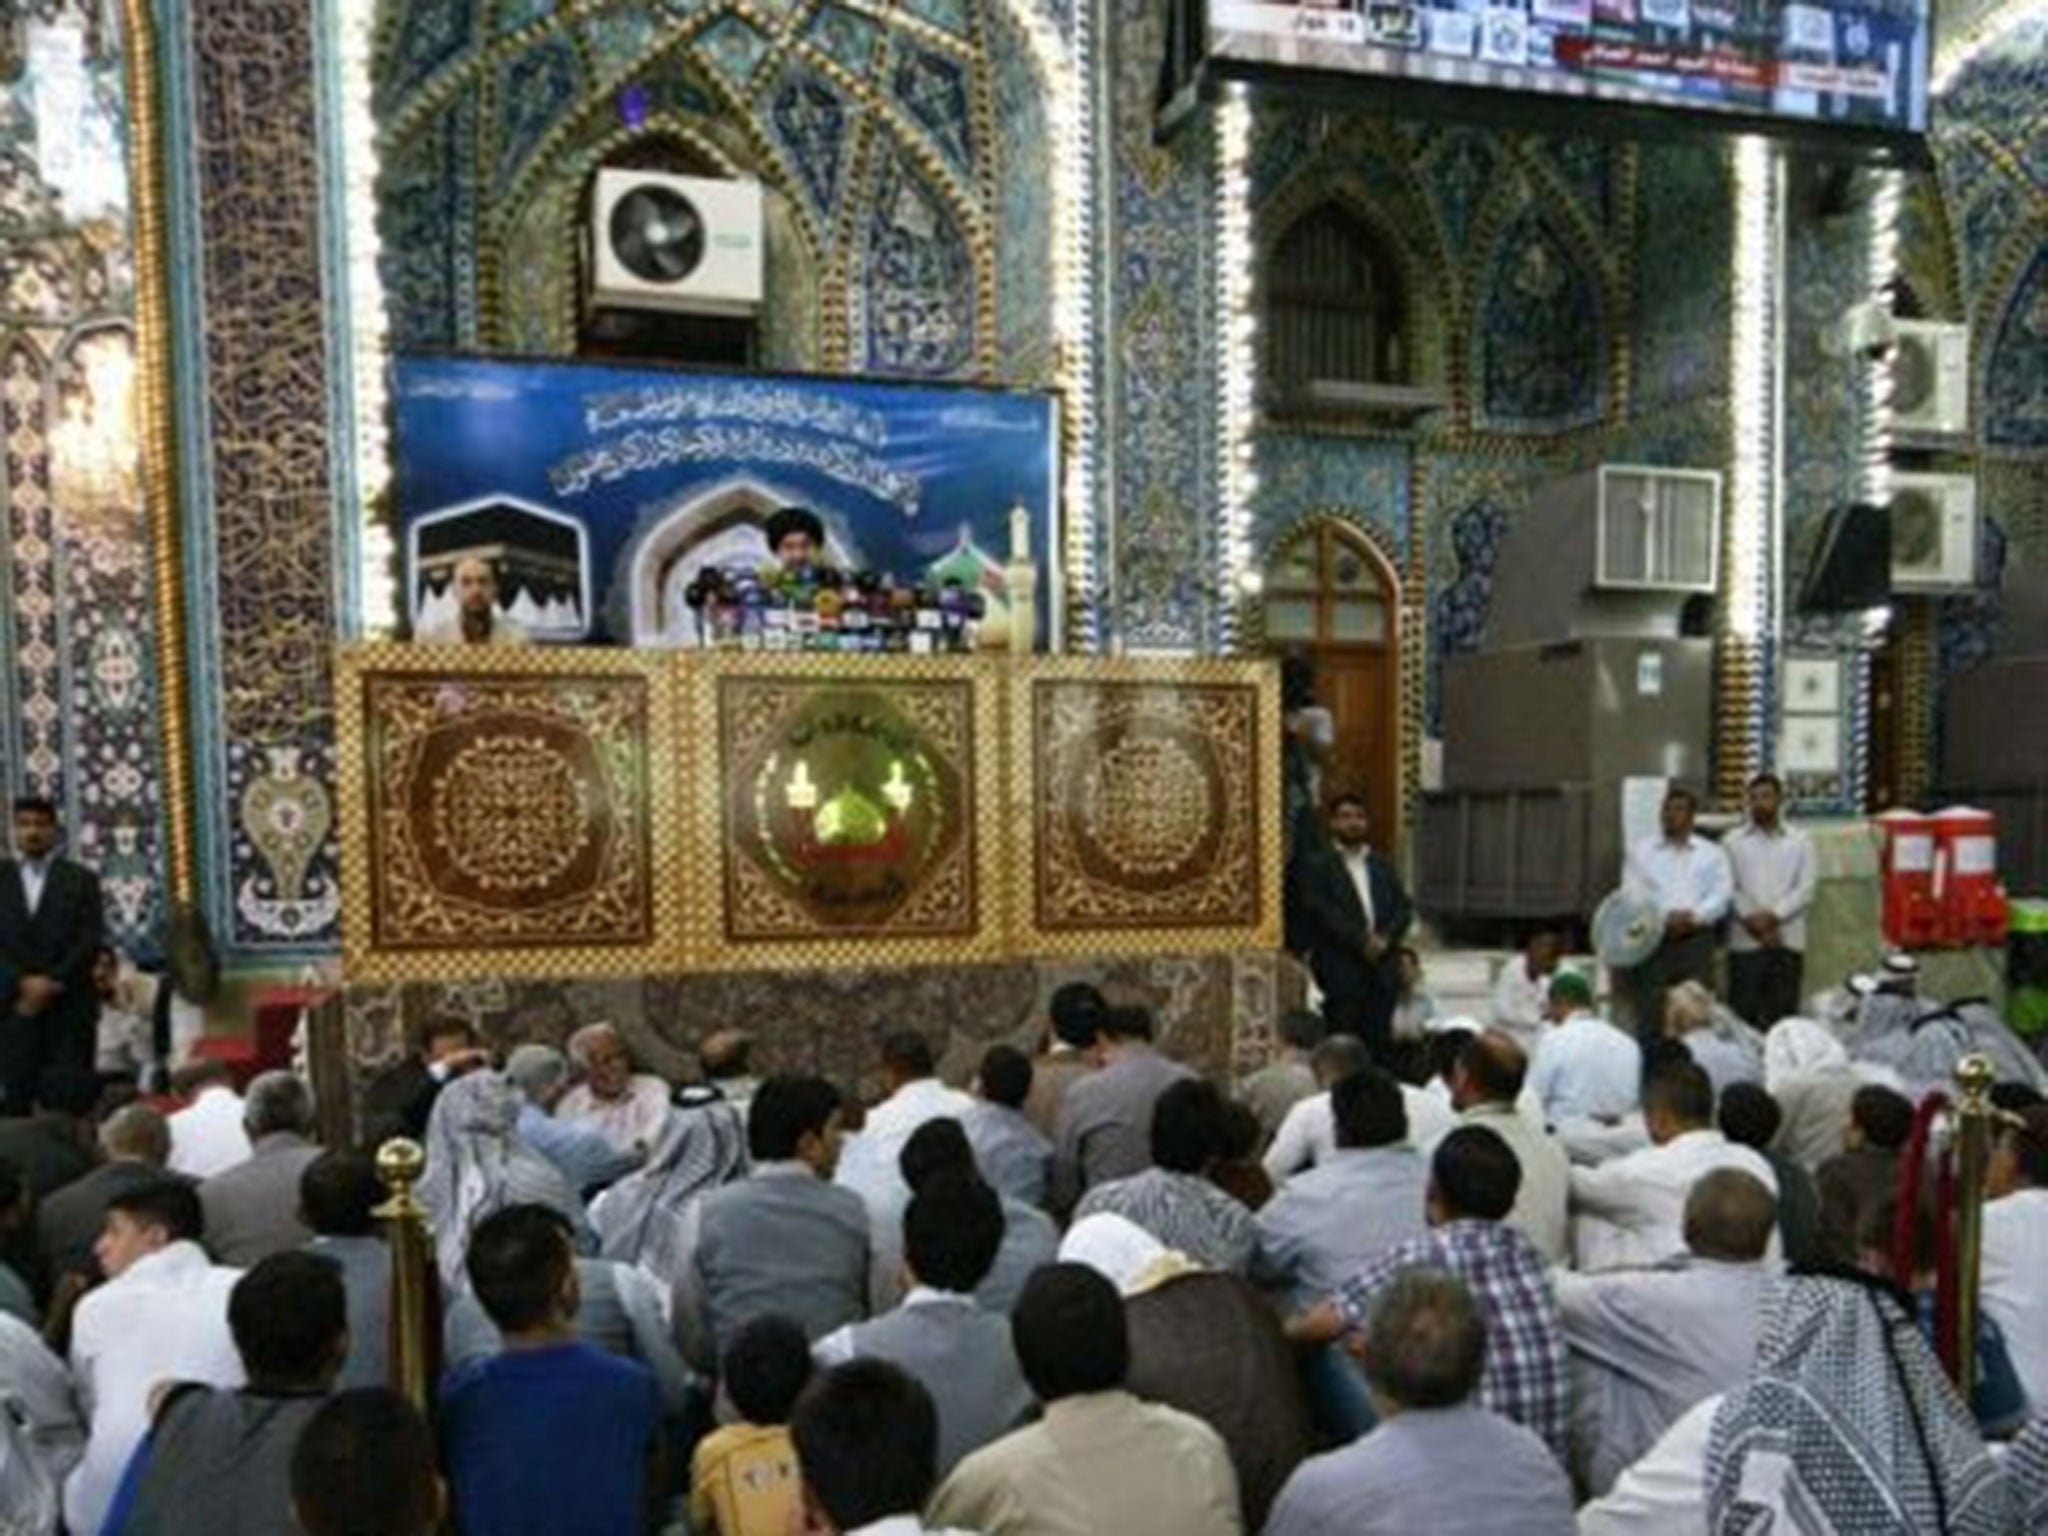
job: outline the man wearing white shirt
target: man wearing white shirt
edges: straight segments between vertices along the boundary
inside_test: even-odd
[[[1549,1023],[1549,985],[1561,958],[1563,946],[1561,937],[1555,930],[1541,929],[1531,935],[1523,951],[1503,964],[1493,993],[1493,1023],[1513,1035],[1526,1051],[1532,1051]]]
[[[882,1072],[888,1095],[868,1111],[859,1131],[845,1138],[834,1181],[862,1196],[872,1212],[892,1215],[901,1211],[907,1194],[898,1163],[904,1145],[919,1127],[936,1118],[965,1120],[976,1104],[971,1095],[948,1086],[936,1076],[936,1062],[929,1043],[915,1031],[900,1031],[887,1036],[882,1043]]]
[[[578,1030],[567,1040],[567,1053],[584,1080],[561,1097],[553,1110],[557,1119],[580,1125],[601,1135],[620,1153],[644,1159],[663,1142],[671,1112],[671,1089],[665,1080],[652,1074],[635,1072],[632,1057],[613,1024],[597,1021]]]
[[[5,1412],[7,1454],[0,1458],[0,1531],[53,1532],[59,1521],[63,1481],[79,1460],[86,1432],[69,1371],[35,1329],[10,1314],[0,1313],[0,1412]]]
[[[1661,1065],[1650,1076],[1643,1089],[1644,1120],[1652,1145],[1594,1168],[1574,1167],[1570,1181],[1579,1269],[1586,1272],[1658,1264],[1685,1254],[1684,1218],[1687,1201],[1697,1180],[1715,1169],[1732,1167],[1753,1175],[1776,1199],[1776,1175],[1763,1155],[1728,1141],[1714,1125],[1714,1094],[1704,1070],[1688,1061]]]
[[[1529,1068],[1529,1080],[1550,1126],[1561,1129],[1577,1120],[1612,1124],[1631,1114],[1639,1105],[1643,1054],[1636,1040],[1594,1012],[1591,983],[1575,972],[1563,972],[1553,979],[1550,991],[1553,1018],[1559,1020],[1556,1028],[1542,1037]]]
[[[1695,833],[1696,799],[1690,790],[1674,785],[1668,791],[1662,804],[1660,835],[1638,843],[1627,855],[1623,883],[1627,889],[1656,903],[1664,922],[1664,939],[1652,956],[1629,974],[1637,1035],[1648,1041],[1662,1032],[1665,989],[1682,980],[1695,980],[1711,986],[1716,929],[1727,915],[1734,895],[1728,856],[1719,846]]]
[[[1811,842],[1803,832],[1786,825],[1782,817],[1782,783],[1774,773],[1759,773],[1748,788],[1748,820],[1722,840],[1732,873],[1734,922],[1729,939],[1729,995],[1733,1011],[1755,1027],[1767,1030],[1781,1018],[1800,1012],[1807,913],[1817,888],[1817,867]]]
[[[1988,1201],[1983,1210],[1982,1295],[1984,1310],[2002,1329],[2010,1357],[2036,1418],[2048,1415],[2048,1109],[2037,1106],[2024,1110],[2021,1125],[2008,1127],[1999,1138],[1988,1172]]]
[[[103,1233],[94,1253],[109,1281],[80,1300],[73,1321],[70,1358],[81,1407],[89,1424],[86,1452],[64,1488],[64,1520],[72,1532],[99,1532],[129,1460],[150,1425],[152,1391],[163,1382],[194,1382],[230,1390],[244,1384],[244,1370],[228,1324],[228,1299],[241,1272],[211,1265],[199,1244],[203,1220],[197,1192],[187,1184],[164,1180],[125,1192],[109,1202]]]
[[[1298,1171],[1328,1163],[1337,1154],[1338,1138],[1330,1088],[1338,1080],[1373,1067],[1371,1055],[1355,1036],[1334,1034],[1318,1046],[1311,1062],[1322,1090],[1290,1107],[1262,1161],[1267,1174],[1277,1185]],[[1406,1145],[1424,1153],[1457,1124],[1455,1112],[1448,1102],[1427,1090],[1397,1082],[1407,1121]]]
[[[253,1148],[244,1125],[245,1105],[242,1096],[234,1090],[231,1073],[223,1062],[203,1060],[177,1073],[173,1087],[192,1096],[189,1105],[168,1115],[171,1148],[167,1165],[172,1172],[203,1180],[250,1159]]]
[[[1577,1536],[1707,1536],[1706,1463],[1714,1419],[1725,1399],[1718,1393],[1699,1402],[1676,1421],[1646,1454],[1623,1472],[1609,1493],[1581,1507],[1577,1517]]]

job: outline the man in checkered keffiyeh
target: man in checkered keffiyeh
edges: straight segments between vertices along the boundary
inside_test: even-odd
[[[1520,1183],[1520,1166],[1505,1142],[1488,1128],[1473,1126],[1456,1129],[1439,1144],[1432,1161],[1428,1198],[1429,1234],[1394,1247],[1344,1284],[1336,1297],[1311,1311],[1289,1329],[1295,1338],[1310,1342],[1360,1332],[1374,1299],[1400,1272],[1419,1267],[1440,1268],[1458,1277],[1479,1301],[1488,1339],[1478,1399],[1482,1406],[1530,1429],[1564,1462],[1569,1446],[1569,1369],[1561,1316],[1544,1258],[1522,1231],[1506,1223]]]

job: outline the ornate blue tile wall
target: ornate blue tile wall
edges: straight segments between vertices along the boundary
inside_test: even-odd
[[[332,950],[338,909],[338,849],[334,831],[331,653],[337,631],[335,537],[329,442],[328,331],[321,262],[319,149],[316,141],[314,16],[305,0],[195,0],[161,6],[173,164],[174,322],[186,467],[187,567],[201,876],[209,917],[233,960],[278,962]]]
[[[1937,176],[1908,197],[1902,267],[1928,314],[1969,323],[1972,343],[1974,460],[1958,463],[1977,472],[1981,517],[1978,576],[1985,593],[1944,601],[1936,611],[1935,686],[1928,691],[1930,739],[1938,721],[1939,683],[1954,671],[1988,659],[2002,642],[1996,579],[2021,567],[2037,582],[2048,565],[2048,192],[2040,169],[2048,163],[2048,18],[2037,16],[2009,26],[1962,70],[1935,106],[1933,138]]]
[[[607,155],[648,134],[684,142],[707,164],[757,176],[768,186],[777,293],[800,296],[764,317],[764,363],[928,377],[988,377],[1027,384],[1051,381],[1049,136],[1032,52],[1004,0],[935,0],[874,12],[833,2],[763,7],[724,0],[677,0],[660,11],[615,0],[576,6],[484,0],[386,0],[376,56],[376,111],[385,136],[382,232],[396,339],[401,347],[483,346],[562,354],[574,349],[577,304],[577,206],[588,177]]]
[[[1256,242],[1268,251],[1295,218],[1332,198],[1366,220],[1399,268],[1413,315],[1408,343],[1418,381],[1444,385],[1449,406],[1416,430],[1357,437],[1357,426],[1282,421],[1260,432],[1255,534],[1263,549],[1304,513],[1341,509],[1406,558],[1427,596],[1428,657],[1418,676],[1425,731],[1438,733],[1442,658],[1477,646],[1484,633],[1494,560],[1509,522],[1543,481],[1582,465],[1620,457],[1719,468],[1727,463],[1729,189],[1723,152],[1715,146],[1624,146],[1290,109],[1259,114],[1251,170]]]
[[[1152,98],[1163,47],[1163,7],[1150,0],[1107,0],[1105,38],[1112,93],[1108,156],[1112,201],[1102,212],[1112,324],[1104,358],[1119,431],[1106,447],[1110,516],[1100,520],[1097,568],[1114,573],[1107,638],[1134,647],[1199,648],[1207,641],[1217,605],[1206,574],[1215,570],[1215,452],[1212,147],[1207,122],[1191,123],[1166,146],[1154,144]]]
[[[10,793],[34,792],[59,802],[73,853],[102,873],[110,939],[133,955],[153,955],[161,935],[163,856],[156,647],[147,560],[149,511],[136,497],[80,498],[53,453],[53,430],[78,406],[86,359],[107,352],[132,358],[135,294],[124,156],[126,120],[123,37],[99,7],[45,0],[9,12],[0,60],[0,494],[4,494],[7,538],[0,548],[0,781]]]

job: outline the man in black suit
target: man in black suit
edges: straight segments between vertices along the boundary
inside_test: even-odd
[[[450,1015],[430,1017],[417,1033],[417,1050],[373,1077],[364,1090],[360,1119],[362,1144],[373,1149],[394,1137],[423,1140],[434,1103],[442,1087],[450,1080],[489,1063],[488,1053],[479,1048],[474,1026],[464,1017]]]
[[[1323,994],[1324,1016],[1332,1033],[1351,1033],[1365,1042],[1377,1061],[1387,1061],[1391,1045],[1391,1023],[1398,992],[1398,948],[1412,921],[1412,906],[1392,866],[1369,848],[1370,814],[1363,797],[1344,793],[1331,802],[1328,841],[1298,848],[1291,879],[1292,947],[1304,955]]]
[[[0,860],[0,1026],[0,1088],[6,1114],[20,1116],[32,1110],[37,1086],[46,1070],[93,1072],[98,999],[92,980],[93,960],[102,943],[102,896],[98,877],[81,865],[57,855],[58,823],[55,807],[47,800],[29,795],[13,802],[15,859]]]

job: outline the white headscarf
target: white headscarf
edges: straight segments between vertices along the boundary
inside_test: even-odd
[[[1794,1078],[1828,1074],[1850,1066],[1846,1048],[1824,1025],[1808,1016],[1792,1016],[1779,1021],[1765,1036],[1763,1056],[1765,1087],[1775,1093]]]
[[[515,1134],[522,1092],[500,1072],[480,1069],[453,1080],[436,1097],[426,1136],[426,1165],[418,1192],[433,1228],[442,1280],[451,1295],[461,1287],[469,1235],[480,1220],[509,1205],[531,1203],[547,1205],[567,1217],[583,1242],[589,1231],[583,1205],[557,1168]]]
[[[1057,1255],[1061,1261],[1086,1265],[1108,1279],[1125,1298],[1137,1295],[1198,1267],[1186,1255],[1168,1247],[1129,1219],[1110,1213],[1100,1213],[1078,1220],[1063,1239]]]

